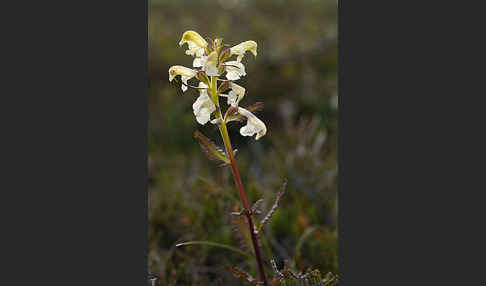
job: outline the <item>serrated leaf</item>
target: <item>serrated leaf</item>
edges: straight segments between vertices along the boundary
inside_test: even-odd
[[[251,250],[253,253],[252,240],[251,235],[248,228],[248,223],[245,215],[235,215],[231,217],[231,219],[232,229],[239,243],[241,248],[248,250]]]
[[[258,232],[262,232],[261,231],[266,223],[268,222],[278,207],[279,203],[279,202],[281,198],[285,192],[286,187],[287,183],[287,180],[285,180],[282,186],[280,191],[277,195],[276,199],[272,207],[265,217],[263,218],[258,227]]]
[[[224,163],[229,165],[230,161],[226,156],[222,150],[222,149],[217,146],[208,138],[198,131],[195,131],[194,136],[197,139],[199,139],[199,143],[201,147],[204,152],[208,157],[211,160],[216,160],[224,162]]]

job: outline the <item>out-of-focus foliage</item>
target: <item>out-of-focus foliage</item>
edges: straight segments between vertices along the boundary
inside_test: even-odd
[[[194,245],[175,248],[176,243],[193,240],[214,242],[233,246],[251,253],[234,231],[235,225],[230,213],[241,209],[238,195],[229,169],[207,159],[193,135],[197,129],[217,144],[223,146],[216,126],[199,126],[192,112],[192,105],[199,93],[191,89],[182,94],[179,82],[168,83],[168,68],[173,65],[191,66],[193,58],[186,55],[178,43],[184,30],[194,30],[210,38],[223,37],[226,44],[235,45],[245,40],[255,40],[258,44],[258,56],[246,55],[244,59],[247,75],[237,82],[246,88],[247,94],[239,105],[245,107],[257,102],[265,102],[265,107],[257,116],[266,123],[269,132],[258,141],[239,135],[240,123],[232,122],[229,126],[234,148],[239,150],[236,158],[250,202],[263,198],[263,214],[269,210],[284,179],[288,178],[288,185],[279,207],[265,227],[262,235],[263,253],[268,275],[276,277],[270,262],[273,258],[280,270],[287,259],[294,270],[304,272],[307,268],[318,269],[323,273],[337,273],[337,62],[337,2],[333,0],[204,0],[198,1],[176,0],[149,0],[149,255],[149,271],[159,276],[161,285],[215,285],[219,281],[226,285],[244,285],[228,270],[227,265],[232,265],[257,277],[254,259],[229,249],[202,245]]]

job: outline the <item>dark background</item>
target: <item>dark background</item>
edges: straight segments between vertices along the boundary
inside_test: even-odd
[[[205,246],[191,246],[175,249],[175,243],[194,240],[210,241],[249,249],[241,244],[232,230],[230,211],[239,206],[239,197],[229,168],[222,168],[205,157],[193,135],[197,129],[223,147],[217,128],[209,124],[205,126],[197,124],[191,107],[199,93],[190,89],[183,94],[178,83],[168,83],[168,68],[173,65],[191,66],[193,57],[185,55],[186,46],[180,48],[178,43],[184,31],[195,30],[204,37],[222,37],[225,43],[232,46],[247,40],[258,42],[258,57],[247,54],[243,60],[248,75],[237,82],[246,88],[247,94],[239,105],[248,106],[256,102],[264,102],[265,108],[256,115],[265,122],[268,130],[266,135],[258,141],[240,135],[238,123],[229,126],[233,147],[239,150],[236,158],[250,202],[264,198],[263,210],[267,211],[271,206],[284,179],[288,179],[287,193],[282,198],[281,204],[264,233],[264,253],[266,264],[274,258],[280,267],[286,258],[299,272],[311,266],[325,272],[338,272],[337,195],[337,123],[338,92],[337,87],[337,1],[267,1],[245,0],[219,1],[165,1],[155,0],[149,2],[149,98],[148,162],[149,166],[149,271],[160,276],[163,284],[177,280],[179,285],[208,285],[218,277],[234,286],[239,282],[224,268],[228,263],[237,266],[256,276],[255,261],[227,250]]]
[[[49,1],[43,2],[27,2],[6,2],[2,20],[6,22],[2,48],[4,77],[2,84],[2,159],[3,175],[1,180],[2,266],[1,284],[98,285],[145,285],[147,281],[147,65],[147,3],[143,1],[85,1],[74,6]],[[481,70],[473,69],[484,62],[481,23],[483,9],[451,2],[415,2],[366,1],[340,2],[339,33],[339,273],[343,285],[476,285],[482,281],[484,248],[482,192],[484,185],[481,163],[484,159],[483,113]]]

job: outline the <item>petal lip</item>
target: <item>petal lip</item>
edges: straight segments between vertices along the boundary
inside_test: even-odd
[[[254,56],[257,56],[257,43],[254,41],[250,40],[241,43],[235,46],[230,49],[230,55],[238,55],[237,60],[239,62],[240,62],[246,52],[246,51],[250,51]]]
[[[183,83],[181,87],[181,88],[184,93],[187,89],[187,81],[195,76],[196,76],[197,71],[191,69],[183,66],[177,66],[179,65],[175,66],[172,66],[169,70],[169,79],[170,83],[177,75],[180,75]]]
[[[180,75],[185,78],[189,79],[195,76],[196,75],[196,71],[186,67],[178,65],[170,67],[168,72],[169,74],[169,81],[171,81],[176,77],[174,76]]]
[[[189,30],[185,32],[184,32],[182,37],[179,43],[180,46],[187,42],[192,42],[196,45],[201,48],[206,48],[208,45],[207,41],[198,33],[194,31],[190,30]]]

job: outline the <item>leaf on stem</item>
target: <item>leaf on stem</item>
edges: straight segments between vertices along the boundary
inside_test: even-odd
[[[230,164],[230,161],[226,156],[222,149],[217,146],[208,138],[198,131],[195,131],[194,136],[195,138],[199,139],[199,143],[201,147],[201,148],[210,160],[215,160],[223,162],[225,166],[226,165]]]
[[[261,231],[266,223],[268,222],[278,207],[279,203],[281,198],[285,192],[286,186],[287,184],[287,180],[285,179],[280,191],[277,195],[276,199],[272,207],[265,217],[263,218],[258,227],[258,232],[262,232]]]
[[[240,211],[239,215],[232,215],[231,218],[232,229],[239,244],[242,249],[250,250],[253,251],[251,233],[249,232],[247,219],[245,215],[241,215],[244,213]]]

